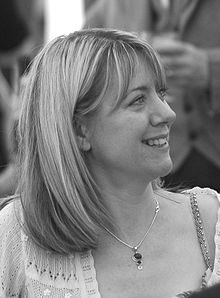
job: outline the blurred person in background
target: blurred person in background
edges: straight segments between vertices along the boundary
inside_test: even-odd
[[[8,0],[6,1],[1,1],[0,8],[0,20],[1,24],[0,29],[0,197],[12,194],[16,186],[16,171],[14,165],[14,159],[16,154],[17,148],[14,131],[17,115],[17,111],[20,105],[18,97],[18,91],[20,87],[20,79],[29,63],[39,50],[43,43],[44,39],[44,26],[43,1],[27,0]]]
[[[85,12],[87,12],[92,6],[93,5],[94,5],[97,0],[83,0],[83,3]]]
[[[168,84],[168,102],[177,114],[177,118],[172,130],[170,138],[171,146],[171,155],[174,161],[174,167],[172,173],[164,178],[166,186],[177,186],[175,185],[210,187],[220,191],[220,19],[219,15],[220,7],[220,1],[216,0],[135,0],[98,0],[86,14],[85,27],[105,27],[118,28],[130,31],[139,32],[141,36],[151,43],[161,56],[162,61],[166,69]]]

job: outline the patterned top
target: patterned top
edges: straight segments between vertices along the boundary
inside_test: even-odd
[[[65,256],[56,255],[39,248],[24,234],[17,219],[15,211],[16,207],[15,204],[8,204],[0,213],[0,297],[26,297],[31,298],[36,297],[73,298],[101,298],[98,288],[98,284],[96,278],[96,273],[94,265],[94,260],[91,251]],[[220,281],[220,212],[219,210],[215,237],[216,251],[213,271],[208,267],[205,276],[205,281],[208,286],[212,285]],[[203,193],[207,193],[207,198],[214,197],[220,201],[220,195],[210,189],[205,189],[195,188],[191,191],[196,194]],[[187,293],[183,293],[174,297],[187,297]]]

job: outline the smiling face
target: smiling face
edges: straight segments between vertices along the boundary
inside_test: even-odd
[[[168,143],[170,127],[175,118],[175,114],[170,108],[166,102],[162,93],[163,90],[156,90],[156,83],[151,70],[144,59],[140,57],[138,65],[135,68],[134,73],[129,85],[127,94],[123,100],[115,107],[115,101],[117,96],[118,84],[117,76],[113,79],[103,102],[100,107],[91,118],[87,121],[87,139],[91,146],[91,150],[87,151],[87,162],[92,172],[96,177],[103,176],[119,181],[124,177],[127,181],[139,179],[144,180],[149,182],[158,177],[166,175],[172,169],[172,162],[169,153],[169,145]]]

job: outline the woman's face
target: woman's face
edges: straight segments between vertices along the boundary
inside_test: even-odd
[[[103,175],[120,179],[120,176],[136,179],[147,179],[151,181],[159,176],[164,176],[172,169],[172,163],[169,153],[169,143],[168,145],[170,127],[175,118],[175,114],[170,108],[158,90],[155,90],[155,83],[151,72],[145,61],[141,59],[137,67],[128,89],[127,95],[116,109],[113,109],[117,95],[118,83],[117,78],[113,81],[100,108],[88,122],[88,139],[92,149],[87,154],[87,159],[89,166],[93,173]]]

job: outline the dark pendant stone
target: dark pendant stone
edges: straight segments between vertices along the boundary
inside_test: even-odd
[[[139,259],[136,263],[137,265],[141,265],[143,262],[140,260]]]
[[[141,254],[136,252],[134,255],[134,258],[138,260],[142,259],[142,255]]]

